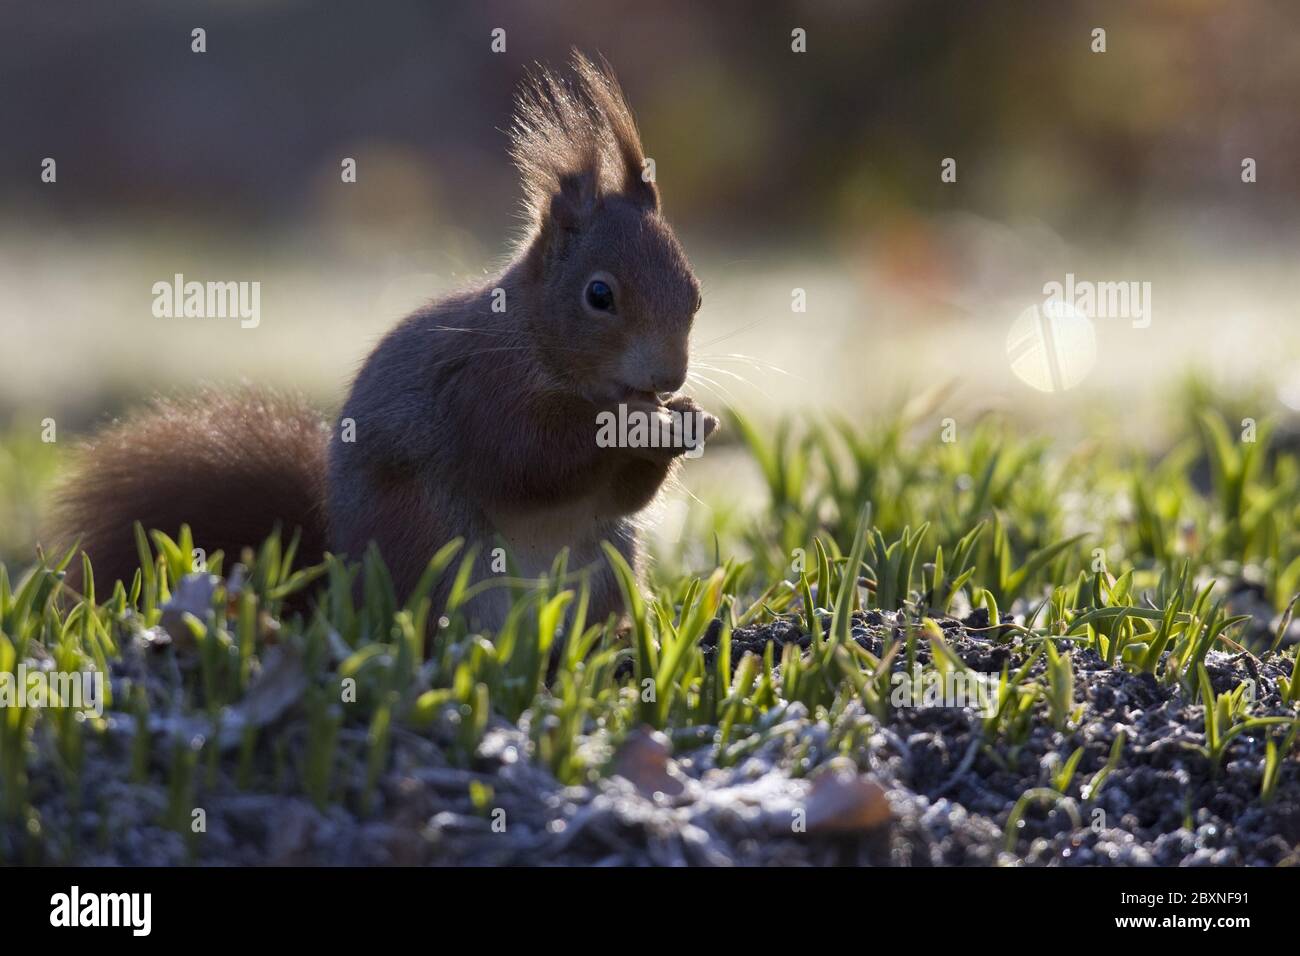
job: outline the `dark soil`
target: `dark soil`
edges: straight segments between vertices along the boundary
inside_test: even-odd
[[[1081,725],[1062,733],[1040,713],[1021,746],[983,742],[981,714],[961,707],[894,708],[884,727],[854,705],[843,718],[861,729],[851,755],[837,754],[830,725],[812,720],[798,703],[772,715],[744,754],[722,767],[707,736],[681,734],[663,771],[613,773],[567,788],[527,758],[529,728],[496,722],[469,767],[451,766],[439,741],[452,727],[424,735],[396,728],[390,764],[367,817],[338,803],[321,810],[302,797],[239,789],[226,765],[198,769],[206,831],[185,835],[159,825],[169,801],[162,787],[122,782],[130,753],[129,726],[120,727],[120,751],[89,755],[77,807],[54,777],[31,781],[47,840],[38,862],[105,864],[754,864],[989,865],[1274,865],[1300,861],[1300,763],[1286,759],[1275,799],[1265,806],[1259,797],[1265,743],[1261,735],[1242,735],[1233,742],[1217,775],[1193,746],[1203,744],[1201,708],[1155,680],[1109,668],[1090,650],[1073,650],[1076,704],[1085,704]],[[791,820],[815,814],[820,779],[873,780],[883,787],[893,816],[888,823],[836,833],[801,832]],[[1013,635],[974,630],[988,621],[943,621],[947,641],[969,666],[991,674],[1028,656]],[[1257,681],[1254,715],[1285,714],[1276,686],[1280,666],[1214,652],[1206,663],[1218,691],[1247,678]],[[1048,786],[1059,765],[1078,747],[1085,748],[1068,800],[1029,808],[1011,853],[1003,848],[1011,808],[1027,789]],[[745,651],[761,654],[767,643],[807,645],[809,639],[795,623],[784,620],[733,634],[733,661]],[[871,611],[854,619],[853,638],[877,655],[898,630],[893,619]],[[1103,766],[1120,729],[1128,736],[1122,759],[1094,801],[1081,800],[1078,788]],[[291,755],[301,744],[301,717],[290,714],[268,733],[282,736]],[[357,754],[355,776],[364,777],[364,731],[342,731],[341,746]],[[0,829],[0,859],[31,858],[11,830]],[[599,762],[609,756],[594,737],[592,756]],[[917,657],[928,660],[928,646],[917,641]]]

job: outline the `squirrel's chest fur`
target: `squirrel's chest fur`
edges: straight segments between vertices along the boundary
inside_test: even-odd
[[[561,504],[520,510],[495,508],[486,515],[496,532],[506,541],[514,561],[523,575],[533,577],[548,572],[560,549],[569,548],[569,567],[573,570],[604,559],[600,545],[602,540],[618,540],[624,520],[612,510],[608,492],[602,489]]]

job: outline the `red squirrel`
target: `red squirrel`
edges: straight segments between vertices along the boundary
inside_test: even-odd
[[[609,540],[640,573],[637,514],[650,503],[688,447],[698,448],[719,422],[680,392],[688,372],[688,336],[700,302],[700,285],[661,210],[658,188],[643,172],[645,161],[634,118],[612,74],[575,52],[576,85],[542,69],[519,93],[510,147],[523,184],[527,230],[505,270],[478,286],[443,298],[409,316],[383,338],[358,373],[333,431],[304,401],[260,391],[207,392],[193,400],[157,402],[150,413],[116,424],[88,444],[60,499],[62,536],[79,539],[100,581],[130,580],[137,563],[133,523],[173,532],[187,522],[197,546],[235,556],[279,527],[302,532],[301,554],[309,561],[328,551],[359,558],[373,541],[390,570],[399,596],[411,592],[435,551],[457,536],[480,548],[476,576],[484,580],[500,569],[492,550],[502,544],[525,577],[545,572],[560,549],[570,548],[569,568],[590,568],[592,616],[622,612],[621,595],[599,543]],[[599,417],[620,407],[675,435],[668,447],[604,447],[597,439]],[[486,588],[471,609],[481,627],[499,626],[507,609],[505,588]],[[681,416],[693,417],[695,440]]]

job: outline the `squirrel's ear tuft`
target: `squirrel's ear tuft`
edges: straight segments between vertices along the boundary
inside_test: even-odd
[[[573,53],[573,67],[580,79],[587,99],[593,104],[609,155],[611,171],[618,170],[610,187],[629,199],[656,210],[659,206],[659,197],[655,183],[644,178],[645,158],[634,116],[608,62],[602,58],[600,67],[575,49]]]
[[[562,229],[578,228],[581,216],[591,210],[582,208],[583,201],[594,207],[601,173],[601,153],[591,108],[563,79],[548,70],[540,69],[528,76],[518,98],[511,134],[511,153],[522,179],[526,215],[534,229],[542,229],[554,213],[560,213]]]
[[[576,89],[554,73],[540,68],[528,77],[519,95],[511,132],[511,154],[521,174],[527,218],[534,231],[545,232],[551,224],[565,231],[578,230],[603,195],[618,194],[653,209],[658,209],[658,193],[653,183],[642,180],[644,157],[634,118],[606,63],[603,69],[575,51],[572,65],[579,81]]]

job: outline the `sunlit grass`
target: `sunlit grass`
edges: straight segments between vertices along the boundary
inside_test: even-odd
[[[400,603],[378,554],[297,568],[295,543],[272,537],[255,553],[209,556],[201,603],[177,601],[183,582],[194,581],[188,529],[139,530],[140,569],[130,582],[97,581],[87,565],[81,594],[64,581],[75,554],[45,556],[30,567],[0,566],[0,672],[15,673],[20,662],[49,658],[62,670],[112,673],[105,716],[76,717],[66,710],[13,706],[0,710],[0,824],[26,860],[76,859],[69,835],[46,832],[32,782],[59,787],[76,805],[88,754],[118,752],[122,777],[168,794],[158,822],[188,835],[189,810],[227,765],[243,790],[294,794],[365,817],[373,813],[397,732],[433,740],[452,763],[470,768],[494,721],[527,728],[531,758],[566,785],[595,779],[628,731],[648,725],[679,741],[714,747],[719,766],[734,765],[776,733],[793,705],[833,730],[830,752],[852,754],[867,746],[860,725],[839,719],[854,702],[880,726],[893,718],[888,679],[896,666],[941,672],[966,667],[931,618],[983,608],[993,640],[1021,639],[1026,654],[997,677],[993,705],[980,724],[982,750],[1008,766],[1040,723],[1067,736],[1085,714],[1068,648],[1091,648],[1107,667],[1149,676],[1202,710],[1200,753],[1215,773],[1243,738],[1263,739],[1267,750],[1259,799],[1273,799],[1284,763],[1295,760],[1300,679],[1282,677],[1277,686],[1289,714],[1258,712],[1246,683],[1215,692],[1205,666],[1210,653],[1225,650],[1276,661],[1294,675],[1296,649],[1281,639],[1289,611],[1262,641],[1251,636],[1252,614],[1233,609],[1233,584],[1249,577],[1276,613],[1291,606],[1300,552],[1300,505],[1295,454],[1245,446],[1211,407],[1196,412],[1202,426],[1153,461],[1121,447],[1072,453],[992,419],[973,422],[950,443],[932,425],[933,407],[919,402],[878,426],[786,427],[767,435],[744,419],[735,422],[767,484],[771,508],[717,524],[718,566],[692,575],[661,561],[653,587],[644,590],[616,551],[608,554],[625,596],[626,619],[591,620],[586,586],[559,555],[551,572],[529,586],[513,581],[513,608],[499,634],[477,633],[466,618],[472,553],[456,540],[433,557],[413,597]],[[1124,765],[1122,731],[1102,769],[1083,776],[1075,746],[1006,813],[1005,846],[1015,853],[1020,822],[1032,806],[1058,806],[1071,815]],[[10,503],[41,485],[54,469],[47,449],[8,440],[0,479]],[[731,638],[737,629],[781,618],[796,621],[811,638],[807,646],[738,657]],[[855,612],[889,614],[899,625],[879,655],[854,640]],[[432,584],[448,575],[454,581],[446,606],[432,606]],[[1207,460],[1213,482],[1197,488],[1184,465]],[[293,746],[275,725],[281,716],[294,722]]]

